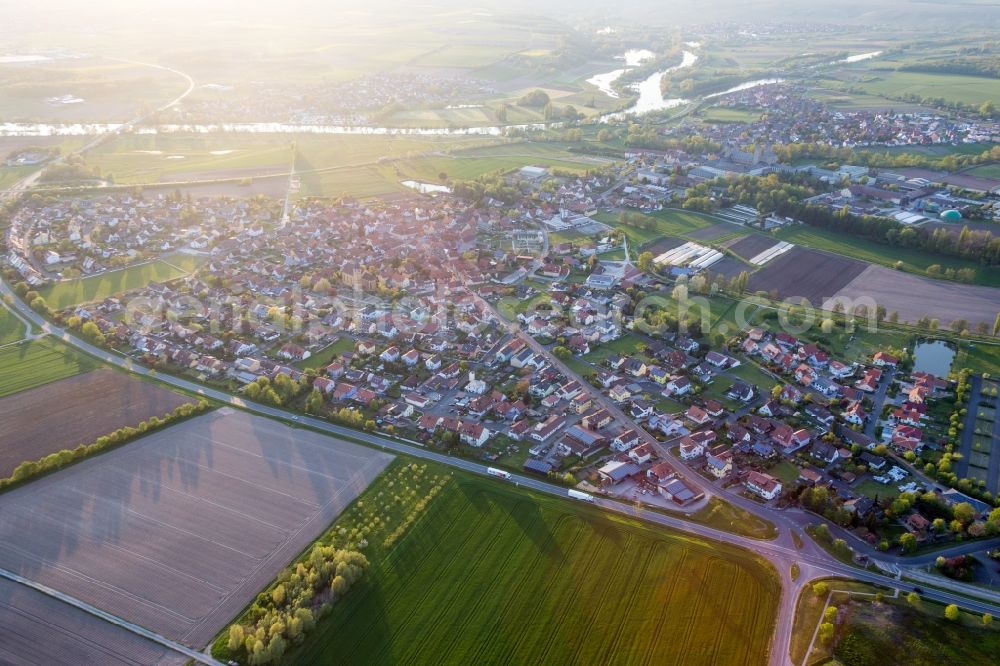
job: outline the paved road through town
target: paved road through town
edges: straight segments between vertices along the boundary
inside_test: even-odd
[[[787,665],[796,602],[799,592],[810,579],[820,576],[839,576],[858,579],[907,592],[914,586],[882,574],[876,574],[839,562],[807,539],[801,550],[781,539],[773,541],[763,541],[726,532],[616,500],[595,497],[593,504],[605,510],[613,511],[704,538],[726,542],[743,547],[766,558],[775,566],[783,584],[770,663],[775,666]],[[350,439],[397,453],[432,461],[476,474],[485,475],[487,467],[477,462],[451,456],[376,434],[354,430],[312,417],[294,414],[279,408],[260,404],[174,376],[157,373],[122,356],[97,347],[48,322],[19,299],[5,282],[0,282],[0,295],[12,298],[12,307],[47,333],[107,363],[228,405]],[[988,612],[1000,617],[1000,607],[941,590],[924,588],[923,597],[944,603],[955,603],[977,613]],[[566,497],[567,489],[540,479],[514,474],[510,482],[537,492]],[[793,583],[790,578],[791,564],[798,562],[806,574]],[[788,526],[794,524],[782,516],[778,521]],[[768,511],[767,517],[772,518],[782,512]],[[756,513],[763,513],[758,505]]]

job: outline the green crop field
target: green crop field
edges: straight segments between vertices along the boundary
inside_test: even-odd
[[[196,134],[171,134],[147,135],[124,134],[102,144],[87,156],[88,163],[97,166],[103,174],[111,174],[118,183],[152,183],[163,180],[209,180],[215,178],[237,178],[259,174],[286,171],[291,165],[293,144],[296,151],[296,168],[301,171],[356,165],[370,165],[380,160],[404,157],[424,152],[449,150],[458,147],[488,145],[498,140],[487,137],[427,137],[348,135],[241,134],[235,133]]]
[[[26,341],[0,349],[0,367],[4,368],[4,373],[0,377],[0,397],[8,395],[94,369],[99,364],[88,357],[66,347],[61,343],[48,339]]]
[[[978,106],[984,102],[1000,100],[1000,80],[983,77],[923,73],[919,72],[891,72],[880,71],[871,73],[864,79],[852,85],[870,94],[897,97],[913,94],[921,98],[941,98],[947,101],[974,105]]]
[[[977,167],[965,172],[966,174],[984,178],[1000,179],[1000,164],[990,164]]]
[[[925,274],[929,266],[936,264],[944,269],[951,268],[957,269],[970,268],[976,270],[975,284],[1000,287],[1000,271],[992,270],[975,262],[957,258],[941,256],[917,250],[873,243],[868,240],[818,228],[803,226],[792,226],[779,230],[776,234],[777,238],[800,245],[843,255],[893,268],[897,261],[901,261],[905,271],[921,274]]]
[[[560,145],[517,143],[504,145],[456,151],[448,155],[419,157],[398,163],[399,170],[408,177],[423,180],[438,181],[442,172],[451,180],[470,180],[486,174],[516,169],[528,165],[552,167],[580,174],[599,167],[608,162],[587,156],[572,154]]]
[[[189,273],[204,261],[204,257],[180,253],[176,253],[158,260],[99,275],[56,283],[39,291],[51,309],[60,309],[87,302],[103,299],[120,292],[143,287],[154,281],[164,281],[181,277]]]
[[[674,534],[556,498],[533,496],[495,482],[456,476],[389,555],[374,563],[368,577],[335,607],[291,658],[294,663],[309,664],[336,661],[369,664],[412,663],[429,659],[442,663],[550,663],[757,664],[766,662],[779,589],[775,572],[749,552]]]

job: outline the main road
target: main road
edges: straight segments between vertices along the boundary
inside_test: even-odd
[[[870,572],[839,562],[807,540],[802,549],[776,541],[764,541],[730,533],[620,501],[595,497],[593,504],[604,509],[633,517],[706,539],[732,543],[764,557],[775,566],[783,585],[770,661],[773,666],[787,665],[798,593],[810,579],[823,576],[854,578],[906,592],[912,591],[914,586],[887,576]],[[25,304],[5,282],[0,281],[0,296],[9,297],[12,307],[46,333],[113,366],[240,409],[360,442],[392,452],[431,461],[475,474],[486,475],[487,466],[476,462],[432,451],[420,446],[372,433],[358,431],[309,416],[294,414],[280,408],[261,404],[175,376],[158,373],[134,362],[129,358],[95,346],[60,327],[55,326]],[[941,590],[924,589],[923,597],[943,603],[955,603],[974,612],[1000,615],[1000,607]],[[513,474],[509,482],[533,491],[565,497],[567,489],[536,478]],[[798,563],[806,574],[797,581],[791,581],[790,572],[792,563]]]

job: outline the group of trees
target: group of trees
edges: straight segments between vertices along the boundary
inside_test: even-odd
[[[245,395],[251,400],[278,406],[286,405],[302,393],[309,385],[307,381],[298,382],[283,374],[278,374],[273,381],[265,376],[259,377],[244,388]]]
[[[819,143],[795,143],[773,145],[773,150],[782,162],[791,163],[801,160],[814,159],[828,162],[832,164],[853,164],[871,167],[902,168],[913,167],[947,171],[952,172],[980,164],[987,164],[1000,160],[1000,146],[995,146],[978,154],[952,154],[940,157],[912,152],[895,152],[867,150],[856,150],[852,148],[832,146]]]
[[[955,580],[970,581],[974,580],[974,571],[978,563],[975,557],[968,555],[958,555],[958,556],[947,558],[943,556],[937,556],[935,563],[936,569],[946,576]]]
[[[528,93],[527,93],[517,100],[518,106],[541,108],[549,104],[551,100],[548,94],[544,90],[536,89]]]
[[[666,137],[659,133],[659,126],[648,123],[633,123],[628,125],[626,133],[622,139],[625,146],[632,148],[642,148],[658,150],[673,150],[680,149],[690,154],[697,155],[715,153],[721,150],[721,144],[697,134],[681,137]]]
[[[714,188],[724,189],[723,199],[753,206],[762,211],[769,211],[796,218],[808,225],[820,227],[883,244],[972,260],[991,267],[1000,264],[1000,237],[988,231],[972,231],[966,226],[957,234],[942,228],[914,228],[886,217],[853,215],[846,207],[835,211],[826,206],[806,204],[801,201],[816,192],[816,187],[799,177],[772,174],[762,178],[743,176],[732,179],[721,178],[701,184],[692,189],[691,196],[704,197]],[[960,272],[952,270],[946,277],[970,280],[974,279],[974,269],[965,269]]]
[[[247,610],[212,647],[212,654],[221,661],[233,660],[250,665],[282,663],[289,648],[301,643],[316,624],[364,575],[373,560],[385,555],[426,510],[431,500],[441,492],[449,482],[448,474],[430,474],[426,464],[395,464],[383,474],[378,488],[369,488],[304,555],[280,572],[271,586],[257,596]],[[385,535],[381,543],[374,540],[377,535]]]
[[[16,283],[13,288],[14,292],[26,302],[33,309],[41,314],[46,315],[51,314],[49,307],[43,297],[36,291],[32,289],[26,282],[21,281]]]
[[[0,479],[0,489],[23,482],[42,474],[53,472],[78,461],[130,441],[139,436],[171,424],[177,421],[205,411],[209,408],[208,402],[202,400],[197,403],[186,403],[160,417],[153,416],[134,426],[127,426],[97,438],[94,442],[88,445],[82,444],[73,449],[65,449],[48,455],[36,461],[25,461],[18,465],[8,477]]]
[[[240,622],[230,626],[226,640],[229,656],[253,665],[279,662],[290,645],[298,644],[315,625],[316,614],[324,612],[341,597],[362,577],[369,566],[367,558],[359,551],[316,544],[307,557],[282,571],[273,587],[258,596]]]

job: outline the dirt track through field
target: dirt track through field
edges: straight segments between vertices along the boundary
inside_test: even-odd
[[[163,647],[37,591],[5,579],[0,579],[0,664],[36,664],[48,666],[77,666],[81,664],[98,664],[102,666],[132,666],[136,664],[156,664],[160,666],[181,666],[188,661],[186,657],[171,652]]]
[[[99,437],[123,426],[133,426],[153,416],[160,416],[192,400],[180,394],[114,370],[105,368],[54,382],[0,399],[0,476],[7,477],[19,463],[29,460],[37,460],[51,453],[73,448],[80,444],[89,444]]]

